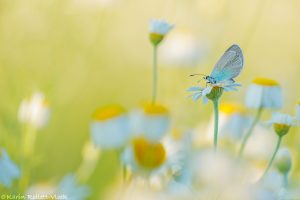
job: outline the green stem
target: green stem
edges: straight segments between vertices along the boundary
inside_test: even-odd
[[[213,102],[214,108],[214,148],[215,152],[217,150],[218,134],[218,128],[219,112],[219,107],[218,109],[219,105],[218,100],[214,100]]]
[[[155,104],[156,100],[157,92],[157,47],[159,46],[155,45],[153,47],[153,78],[152,85],[153,83],[152,90],[152,104]]]
[[[288,171],[286,174],[285,172],[283,176],[284,180],[282,181],[284,181],[283,184],[285,188],[288,188],[289,183],[288,176]]]
[[[126,183],[127,175],[127,169],[125,165],[126,164],[122,164],[123,178],[124,183]]]
[[[238,158],[241,158],[242,155],[246,146],[247,142],[253,131],[256,125],[259,121],[260,120],[263,109],[261,106],[257,111],[255,118],[251,124],[243,139],[241,146],[238,153]]]
[[[261,180],[265,177],[271,167],[274,160],[278,151],[282,140],[282,136],[279,136],[278,139],[275,150],[274,150],[271,160],[270,160],[266,169],[264,173],[261,178]]]
[[[21,160],[22,158],[21,164],[22,176],[20,180],[19,181],[19,185],[20,191],[24,191],[28,185],[31,173],[31,169],[34,163],[31,161],[33,160],[32,158],[33,156],[35,143],[37,131],[36,128],[30,125],[27,125],[26,128],[25,132],[23,133],[21,151],[22,155]]]

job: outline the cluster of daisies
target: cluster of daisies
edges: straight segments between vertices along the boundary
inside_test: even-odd
[[[282,88],[277,81],[266,78],[257,78],[252,81],[247,91],[245,105],[233,103],[224,103],[220,101],[223,91],[229,91],[236,90],[240,85],[232,81],[220,83],[210,83],[205,87],[194,86],[188,89],[194,101],[203,98],[204,102],[210,100],[214,102],[218,100],[219,104],[215,107],[215,114],[209,123],[203,122],[195,128],[184,130],[178,129],[172,122],[170,112],[167,107],[157,102],[157,49],[173,26],[163,20],[153,20],[150,24],[150,41],[154,48],[152,101],[143,103],[136,108],[129,111],[120,105],[110,105],[99,108],[93,113],[90,125],[90,139],[83,148],[83,159],[77,171],[68,174],[59,181],[46,183],[33,183],[29,180],[32,174],[32,164],[31,160],[35,153],[34,149],[36,133],[47,124],[50,116],[50,108],[42,92],[37,92],[30,98],[22,101],[19,111],[19,120],[24,126],[24,132],[21,139],[21,162],[13,161],[6,150],[1,147],[0,156],[0,191],[5,191],[7,195],[14,193],[23,194],[29,199],[62,199],[79,200],[88,199],[94,192],[87,183],[92,176],[96,166],[103,164],[98,162],[103,152],[108,151],[115,151],[118,156],[118,163],[121,167],[120,177],[121,183],[116,185],[113,193],[107,194],[107,199],[141,200],[146,199],[190,199],[205,200],[209,199],[228,200],[281,200],[296,199],[300,197],[300,183],[290,175],[294,161],[290,150],[282,145],[283,137],[289,133],[291,127],[296,126],[300,120],[300,101],[297,105],[296,116],[275,112],[283,106]],[[273,112],[272,118],[268,122],[261,119],[264,112]],[[254,117],[248,113],[250,109],[255,113]],[[213,138],[215,143],[213,148]]]

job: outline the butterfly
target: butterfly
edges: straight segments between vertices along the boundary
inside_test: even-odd
[[[213,69],[213,70],[209,76],[201,74],[194,74],[190,76],[201,75],[205,76],[203,77],[206,81],[207,84],[216,84],[222,82],[226,82],[228,81],[234,83],[234,78],[238,76],[243,68],[244,62],[243,54],[241,49],[238,45],[234,44],[225,51],[225,52],[215,65]]]

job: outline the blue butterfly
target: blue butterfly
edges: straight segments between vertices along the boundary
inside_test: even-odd
[[[230,48],[227,49],[223,55],[216,64],[213,69],[213,70],[209,76],[205,75],[202,77],[206,80],[207,84],[216,84],[222,82],[235,82],[234,78],[238,76],[243,68],[244,61],[243,54],[241,48],[237,45],[233,44]],[[194,74],[190,76],[199,75],[204,75],[202,74]]]

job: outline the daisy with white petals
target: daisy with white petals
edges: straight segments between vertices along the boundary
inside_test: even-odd
[[[131,113],[131,124],[132,130],[134,135],[141,135],[146,138],[152,141],[158,141],[165,135],[166,135],[170,127],[170,115],[168,109],[164,106],[160,104],[158,104],[144,103],[141,108],[139,108]]]
[[[161,20],[151,20],[150,22],[149,33],[149,37],[151,42],[153,46],[153,67],[152,94],[152,101],[153,105],[156,101],[157,91],[157,50],[159,45],[165,37],[166,35],[174,26],[165,21]]]
[[[255,108],[259,109],[260,108],[277,109],[281,108],[283,103],[282,90],[278,82],[274,80],[266,78],[257,78],[252,81],[252,83],[249,87],[246,96],[246,105],[250,108]]]
[[[216,84],[209,84],[205,87],[195,86],[191,87],[186,91],[191,92],[192,92],[191,98],[195,101],[199,100],[201,97],[203,101],[203,103],[207,103],[208,101],[208,99],[213,99],[218,98],[222,95],[223,91],[229,92],[230,91],[237,91],[237,87],[241,86],[240,84],[236,83],[233,81],[229,80],[229,81],[214,83]]]
[[[24,99],[21,103],[18,114],[19,118],[19,120],[23,123],[29,124],[35,128],[40,128],[44,127],[47,123],[49,119],[50,113],[50,109],[48,104],[43,93],[39,92],[35,93],[35,95],[34,93],[30,99]]]
[[[289,131],[292,126],[296,126],[298,124],[295,122],[295,118],[287,114],[278,113],[274,113],[272,116],[271,120],[268,123],[273,126],[273,128],[278,137],[278,140],[273,154],[265,171],[262,177],[263,178],[264,178],[271,167],[278,151],[280,147],[282,140],[283,136],[285,136]]]
[[[239,156],[240,158],[244,150],[248,140],[252,133],[257,123],[259,122],[263,109],[278,109],[282,107],[283,98],[282,95],[282,91],[280,86],[278,82],[274,80],[266,78],[257,78],[252,81],[252,83],[249,87],[246,96],[246,103],[247,107],[251,108],[255,108],[258,110],[257,111],[256,115],[244,137],[240,148],[239,151]]]
[[[97,147],[104,149],[110,149],[121,148],[126,144],[129,139],[129,120],[125,109],[120,106],[116,105],[106,106],[107,107],[97,109],[93,115],[93,119],[90,126],[91,128],[91,136],[94,143]]]
[[[174,27],[175,26],[171,24],[166,21],[163,20],[153,19],[151,21],[150,19],[149,30],[149,34],[150,40],[152,43],[152,44],[156,46],[157,45],[164,39],[165,35],[167,35]]]
[[[152,142],[143,137],[138,137],[133,139],[131,144],[126,148],[122,155],[122,159],[123,163],[127,170],[129,170],[135,175],[139,175],[142,177],[146,176],[147,182],[149,177],[157,172],[158,169],[163,166],[166,162],[167,155],[165,147],[161,142]]]

